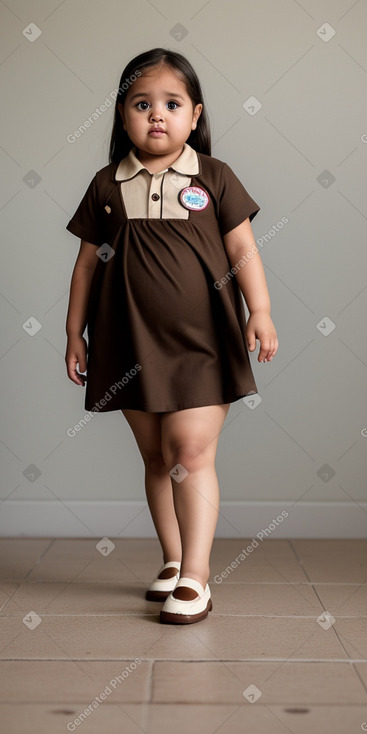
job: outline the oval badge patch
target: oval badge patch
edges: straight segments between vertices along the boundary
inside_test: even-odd
[[[209,202],[209,196],[207,192],[203,189],[199,187],[185,187],[179,194],[179,199],[181,203],[186,209],[195,211],[199,211],[204,210],[208,206]]]

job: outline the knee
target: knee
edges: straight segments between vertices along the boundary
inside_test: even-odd
[[[171,469],[178,464],[180,464],[190,473],[198,471],[212,461],[211,455],[201,443],[193,441],[180,445],[171,444],[163,449],[163,454],[167,466]]]
[[[167,473],[168,469],[165,463],[162,453],[154,453],[144,454],[142,456],[146,470],[151,473],[161,474],[162,473]]]

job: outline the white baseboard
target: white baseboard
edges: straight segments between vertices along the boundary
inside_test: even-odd
[[[156,534],[146,502],[142,501],[20,501],[4,501],[1,506],[0,519],[0,537],[134,537],[155,538]],[[268,538],[367,538],[367,503],[345,502],[230,502],[222,501],[215,538],[256,538],[262,532],[261,540]],[[281,519],[281,512],[289,514]]]

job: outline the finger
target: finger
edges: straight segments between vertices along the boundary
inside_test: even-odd
[[[274,343],[271,347],[269,351],[269,361],[275,356],[278,350],[278,348],[279,344],[277,338]]]
[[[83,353],[83,355],[77,355],[78,358],[79,368],[81,372],[85,372],[87,369],[87,364],[86,357]]]
[[[76,384],[82,386],[84,386],[85,382],[83,378],[83,376],[78,375],[76,368],[77,361],[78,360],[74,358],[67,361],[67,373],[69,378]]]
[[[259,361],[265,361],[263,362],[271,361],[272,359],[275,355],[277,351],[278,347],[278,340],[276,339],[270,341],[267,351],[266,350],[266,344],[263,344],[264,353],[263,355],[260,351],[259,357]]]
[[[270,348],[269,342],[263,340],[260,344],[260,349],[258,357],[258,362],[262,362],[267,360],[269,354]]]
[[[250,330],[247,334],[248,347],[249,351],[254,351],[256,348],[256,337],[255,332]]]
[[[87,362],[86,357],[84,352],[80,357],[77,355],[78,359],[78,363],[77,365],[79,368],[79,372],[78,372],[76,368],[76,373],[78,377],[82,380],[82,383],[84,386],[87,376],[79,373],[88,372],[87,371]]]

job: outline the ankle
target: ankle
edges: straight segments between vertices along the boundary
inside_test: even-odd
[[[168,555],[163,555],[163,564],[165,564],[171,562],[181,563],[181,555],[179,554],[166,554]]]
[[[184,569],[181,567],[180,573],[180,577],[187,577],[195,580],[199,582],[205,591],[206,584],[208,583],[210,575],[210,570],[205,573],[199,573],[192,571],[189,569]]]

